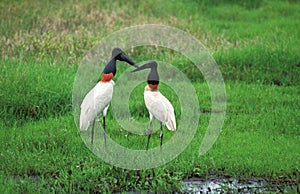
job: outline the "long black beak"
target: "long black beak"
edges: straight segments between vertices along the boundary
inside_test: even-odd
[[[120,58],[121,60],[126,62],[131,65],[137,68],[140,67],[138,66],[131,60],[129,56],[128,56],[124,53],[123,52],[120,56]]]
[[[131,71],[131,73],[139,71],[144,69],[151,68],[151,66],[150,68],[148,63],[145,64],[136,68],[135,70]]]
[[[158,84],[159,82],[159,77],[157,69],[157,62],[153,60],[152,60],[130,72],[135,72],[145,69],[149,68],[150,69],[151,69],[149,73],[147,78],[147,82],[153,84]]]

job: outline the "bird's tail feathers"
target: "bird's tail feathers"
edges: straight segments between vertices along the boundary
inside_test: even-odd
[[[167,128],[171,131],[176,131],[176,120],[174,119],[175,120],[169,119],[166,123]]]
[[[87,121],[83,115],[81,115],[80,118],[80,131],[86,131],[87,130],[89,126],[89,122],[87,122]]]

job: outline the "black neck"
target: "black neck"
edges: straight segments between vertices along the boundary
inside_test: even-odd
[[[151,84],[158,84],[159,82],[159,77],[158,73],[157,68],[151,68],[151,70],[149,74],[148,75],[147,81],[148,83],[151,82]]]
[[[114,58],[112,58],[107,64],[104,69],[103,72],[104,73],[106,74],[113,73],[114,76],[116,73],[116,59]]]
[[[147,82],[148,84],[157,85],[159,84],[159,81],[155,80],[147,80]]]

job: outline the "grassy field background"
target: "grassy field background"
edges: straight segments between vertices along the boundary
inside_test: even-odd
[[[0,66],[0,136],[1,140],[0,153],[0,193],[18,192],[23,193],[48,192],[114,192],[140,190],[145,191],[178,191],[182,180],[191,177],[207,178],[211,175],[222,177],[235,177],[242,181],[255,178],[266,180],[275,185],[289,185],[296,191],[300,178],[300,46],[300,3],[296,1],[237,1],[233,0],[211,1],[206,0],[172,1],[97,1],[70,0],[64,1],[9,1],[5,0],[0,2],[0,53],[1,57]],[[72,88],[77,69],[82,59],[88,51],[104,37],[115,31],[129,26],[149,23],[165,24],[184,30],[197,38],[209,49],[219,66],[225,80],[227,99],[227,110],[225,122],[221,134],[211,150],[200,158],[197,152],[209,121],[209,114],[199,118],[200,124],[194,140],[180,156],[163,167],[149,170],[133,171],[117,168],[103,162],[89,151],[82,141],[72,115]],[[211,104],[209,91],[205,82],[191,65],[185,68],[187,62],[184,58],[176,57],[169,51],[161,52],[152,48],[142,48],[127,52],[136,61],[155,59],[165,60],[181,69],[192,81],[197,93],[202,113],[209,113]],[[109,132],[120,144],[136,147],[145,145],[146,139],[132,135],[128,140],[126,131],[113,130],[120,127],[115,122],[110,110],[107,117]],[[147,119],[148,114],[141,101],[142,95],[133,95],[131,105],[134,118]],[[159,146],[159,138],[152,138],[152,146]],[[143,87],[138,87],[134,92],[142,94]],[[126,68],[119,65],[118,74]],[[161,86],[162,94],[169,89]],[[173,134],[165,132],[167,138]],[[171,100],[175,97],[167,95]]]

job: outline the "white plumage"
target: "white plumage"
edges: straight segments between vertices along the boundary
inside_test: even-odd
[[[114,82],[115,81],[111,80],[108,82],[98,82],[94,88],[86,95],[81,105],[80,122],[80,130],[83,131],[88,129],[91,124],[101,112],[103,117],[105,117],[109,104],[112,99],[113,93]]]
[[[166,125],[169,130],[174,131],[176,130],[176,122],[175,118],[174,109],[172,105],[166,97],[164,96],[157,90],[154,91],[149,88],[148,84],[145,88],[144,93],[144,100],[147,108],[150,114],[150,122],[152,122],[153,116],[163,124]]]

